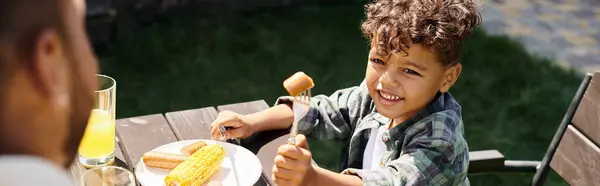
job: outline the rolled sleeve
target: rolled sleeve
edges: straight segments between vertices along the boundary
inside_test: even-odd
[[[298,132],[306,135],[310,133],[315,123],[316,124],[317,123],[319,114],[319,110],[313,106],[311,105],[308,112],[306,116],[299,121],[298,126]],[[289,104],[289,105],[293,104],[293,97],[289,96],[283,96],[278,98],[275,104],[275,105],[284,104]],[[311,103],[312,102],[316,101],[313,99],[311,99]]]
[[[347,169],[342,172],[343,174],[354,175],[358,176],[363,180],[363,185],[368,186],[418,186],[427,185],[427,181],[424,176],[418,168],[414,165],[412,161],[407,161],[411,157],[405,157],[396,160],[392,162],[387,166],[381,169],[375,170]]]

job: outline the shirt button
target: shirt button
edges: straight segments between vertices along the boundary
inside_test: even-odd
[[[380,167],[383,168],[384,166],[384,165],[383,161],[380,161]]]
[[[388,142],[389,140],[389,138],[387,134],[384,134],[382,138],[383,142]]]

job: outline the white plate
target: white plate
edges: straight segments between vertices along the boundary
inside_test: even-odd
[[[201,139],[208,144],[212,144],[217,143],[224,147],[226,155],[222,163],[219,171],[214,174],[206,183],[213,180],[216,180],[221,182],[223,186],[250,186],[255,184],[261,176],[262,170],[262,166],[257,156],[250,151],[240,146],[224,142]],[[141,158],[136,166],[135,173],[138,181],[145,186],[164,186],[164,178],[168,175],[169,170],[150,167],[145,166]],[[179,149],[200,140],[187,140],[170,143],[156,148],[151,151],[181,154]]]

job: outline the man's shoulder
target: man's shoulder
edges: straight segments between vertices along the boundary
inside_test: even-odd
[[[0,156],[0,183],[3,185],[21,185],[25,186],[52,185],[69,186],[73,185],[72,180],[67,175],[65,170],[44,159],[31,156],[5,156]]]

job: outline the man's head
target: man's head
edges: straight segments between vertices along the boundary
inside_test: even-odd
[[[458,61],[461,50],[461,44],[474,28],[480,24],[481,19],[473,0],[378,0],[366,6],[367,17],[362,26],[362,32],[371,40],[371,47],[366,75],[367,86],[379,112],[385,116],[401,122],[411,117],[420,110],[424,108],[434,99],[438,92],[447,92],[456,81],[461,71],[461,66]]]
[[[74,159],[93,104],[93,93],[98,84],[94,76],[97,72],[97,62],[91,50],[85,30],[85,0],[2,0],[0,4],[0,154],[19,154],[39,156],[63,165],[68,166]]]

